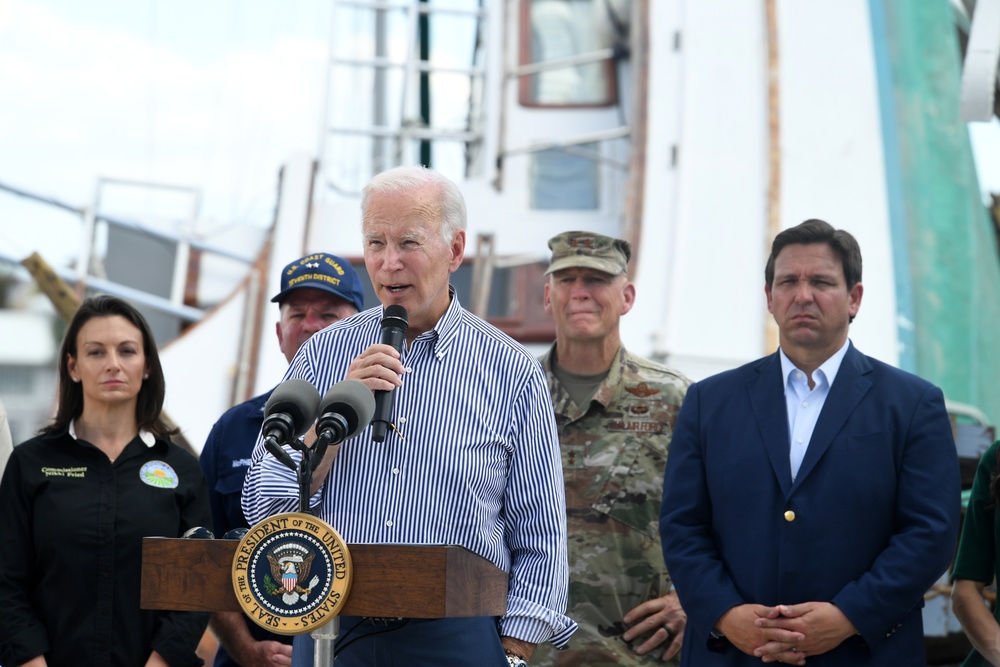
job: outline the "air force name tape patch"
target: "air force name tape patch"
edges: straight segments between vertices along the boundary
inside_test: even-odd
[[[285,513],[273,516],[253,526],[241,540],[234,556],[232,571],[234,589],[241,608],[258,625],[277,634],[294,635],[312,631],[339,614],[349,594],[353,573],[351,558],[346,545],[336,530],[319,518],[303,513]]]

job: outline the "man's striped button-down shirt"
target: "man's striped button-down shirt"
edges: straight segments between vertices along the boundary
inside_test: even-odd
[[[568,581],[564,487],[553,411],[543,372],[533,355],[502,332],[463,309],[453,293],[451,305],[434,329],[418,336],[401,354],[406,373],[394,394],[392,428],[382,443],[372,441],[370,426],[343,444],[322,488],[309,500],[312,507],[350,543],[461,544],[509,573],[507,612],[500,622],[500,633],[538,644],[547,640],[562,647],[577,626],[565,614]],[[316,386],[321,395],[345,377],[351,360],[380,339],[383,310],[380,306],[341,321],[310,337],[294,358],[284,379],[303,378]],[[251,525],[272,514],[298,510],[298,488],[294,473],[268,454],[259,437],[244,489],[243,508]],[[297,461],[299,453],[285,447]]]

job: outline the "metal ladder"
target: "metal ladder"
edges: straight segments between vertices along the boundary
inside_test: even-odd
[[[485,71],[482,60],[485,56],[483,41],[487,12],[480,0],[478,8],[466,9],[438,6],[422,0],[332,0],[331,13],[332,22],[322,134],[320,141],[321,170],[324,187],[343,194],[354,195],[374,173],[401,163],[430,162],[431,145],[438,142],[456,142],[463,146],[467,165],[483,141],[481,113]],[[445,65],[430,58],[429,34],[432,17],[448,16],[469,22],[473,61],[467,66]],[[448,74],[468,79],[469,92],[465,102],[467,110],[464,127],[448,126],[430,121],[432,76]]]

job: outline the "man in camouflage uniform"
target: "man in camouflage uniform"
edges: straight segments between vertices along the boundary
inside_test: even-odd
[[[592,233],[566,232],[549,240],[552,255],[543,303],[556,322],[556,343],[540,360],[546,372],[559,432],[566,488],[569,545],[570,587],[567,615],[580,625],[567,650],[556,653],[549,645],[539,647],[532,659],[533,667],[545,665],[600,667],[606,665],[654,665],[678,654],[686,618],[671,587],[661,551],[658,524],[666,457],[675,419],[689,383],[679,372],[631,354],[620,343],[619,320],[634,304],[635,290],[626,273],[631,250],[628,242]]]

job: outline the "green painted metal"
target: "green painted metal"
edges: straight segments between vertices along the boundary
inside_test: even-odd
[[[872,0],[882,3],[896,128],[896,147],[887,144],[885,149],[899,151],[887,164],[897,163],[903,204],[903,234],[893,236],[906,244],[899,256],[908,257],[909,266],[898,266],[896,271],[907,271],[911,290],[915,368],[908,369],[940,386],[948,399],[972,404],[982,409],[994,424],[1000,424],[1000,392],[996,388],[1000,372],[1000,256],[993,228],[980,193],[967,128],[959,117],[961,63],[957,35],[949,5],[946,1]]]

